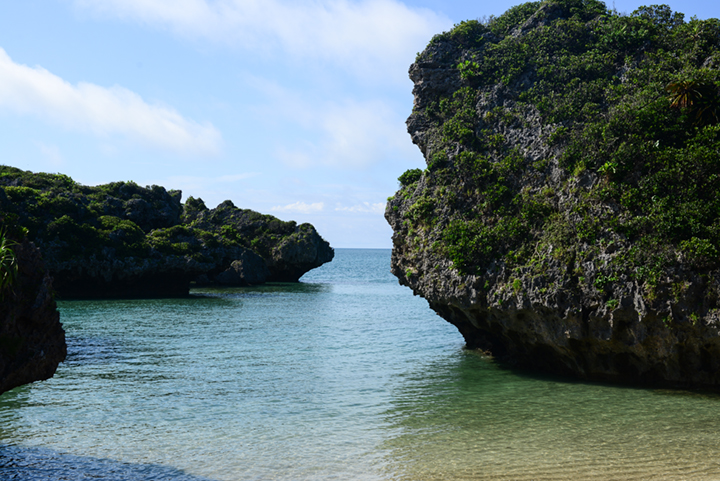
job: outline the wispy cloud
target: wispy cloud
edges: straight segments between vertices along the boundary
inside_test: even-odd
[[[372,100],[364,102],[349,100],[317,105],[314,109],[302,108],[300,114],[290,111],[286,111],[286,119],[294,119],[301,124],[309,120],[308,127],[319,133],[316,140],[278,147],[276,155],[287,164],[294,167],[328,166],[352,169],[362,168],[385,160],[390,157],[404,157],[414,155],[415,150],[408,138],[402,118],[382,101]]]
[[[37,145],[43,155],[51,165],[55,166],[59,166],[65,164],[64,159],[57,145],[48,145],[44,143],[40,142]]]
[[[347,206],[337,205],[335,211],[345,212],[360,213],[384,213],[386,205],[385,203],[376,203],[364,202],[362,203],[351,206]]]
[[[171,108],[148,104],[137,94],[123,87],[115,86],[107,88],[84,82],[73,85],[41,67],[31,67],[15,63],[4,50],[0,47],[0,108],[36,116],[74,130],[88,132],[104,137],[118,134],[139,142],[183,153],[214,153],[219,150],[221,135],[211,124],[202,125],[187,119]]]
[[[302,92],[283,87],[269,79],[247,77],[248,85],[267,99],[256,110],[257,117],[275,124],[290,122],[311,134],[299,139],[281,139],[274,154],[287,165],[296,168],[304,168],[320,166],[358,170],[389,159],[409,158],[417,155],[417,150],[409,140],[404,121],[404,113],[400,114],[386,101],[375,98],[359,100],[350,98],[322,99],[304,96]]]
[[[294,203],[283,206],[275,206],[270,209],[273,211],[288,213],[296,213],[307,214],[315,212],[321,212],[324,208],[324,203],[322,202],[310,204],[300,201]]]
[[[448,19],[427,9],[409,7],[398,0],[319,0],[311,2],[299,2],[284,0],[75,0],[76,6],[104,15],[114,16],[168,29],[182,36],[208,39],[259,52],[280,49],[296,58],[315,58],[340,64],[358,73],[390,72],[396,76],[404,77],[406,66],[414,53],[422,48],[434,33],[444,30],[452,24]]]

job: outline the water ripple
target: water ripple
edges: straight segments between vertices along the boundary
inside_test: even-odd
[[[426,302],[399,285],[389,272],[390,251],[338,250],[336,260],[308,274],[301,284],[275,284],[254,288],[202,289],[189,299],[114,301],[66,301],[59,304],[69,343],[69,357],[52,380],[15,389],[0,396],[0,479],[138,479],[203,481],[306,480],[430,481],[453,480],[561,480],[720,479],[720,396],[624,388],[527,375],[500,368],[490,359],[463,350],[459,332],[430,311]]]

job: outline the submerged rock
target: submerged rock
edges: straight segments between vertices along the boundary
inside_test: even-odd
[[[599,1],[556,0],[523,4],[486,23],[465,22],[434,38],[410,68],[415,103],[407,124],[412,140],[424,154],[428,167],[403,173],[400,189],[388,203],[385,215],[393,230],[392,272],[462,333],[469,349],[482,349],[506,364],[598,380],[679,386],[720,386],[720,177],[720,113],[720,95],[715,82],[720,79],[720,23],[717,19],[685,21],[666,6],[643,7],[629,16],[617,15]],[[703,100],[679,102],[680,90],[691,87],[703,91]]]
[[[47,379],[53,376],[59,363],[65,359],[66,355],[65,333],[59,320],[59,315],[52,294],[52,281],[41,259],[39,250],[26,240],[21,243],[13,246],[18,266],[17,281],[2,292],[0,303],[0,393],[4,392],[24,384]]]

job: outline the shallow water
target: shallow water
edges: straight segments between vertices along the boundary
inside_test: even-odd
[[[0,395],[0,479],[77,479],[217,481],[254,480],[341,480],[720,479],[720,396],[706,394],[624,388],[519,374],[501,368],[488,359],[462,349],[462,336],[389,274],[390,250],[338,250],[334,262],[308,273],[300,284],[274,284],[256,288],[195,290],[191,299],[124,301],[67,301],[59,304],[68,336],[69,356],[54,378]]]

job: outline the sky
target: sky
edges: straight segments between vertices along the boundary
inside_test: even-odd
[[[332,247],[390,248],[392,231],[383,218],[386,200],[398,189],[397,177],[409,168],[425,168],[423,157],[406,132],[405,121],[412,108],[412,83],[407,77],[408,67],[434,34],[446,31],[459,21],[499,15],[520,1],[359,0],[0,0],[0,163],[36,172],[65,173],[86,186],[124,180],[182,190],[184,199],[200,196],[210,208],[229,198],[237,207],[248,208],[286,220],[312,223]],[[673,10],[701,18],[720,17],[720,2],[707,0],[665,1]],[[608,6],[626,14],[651,1],[610,0]]]

